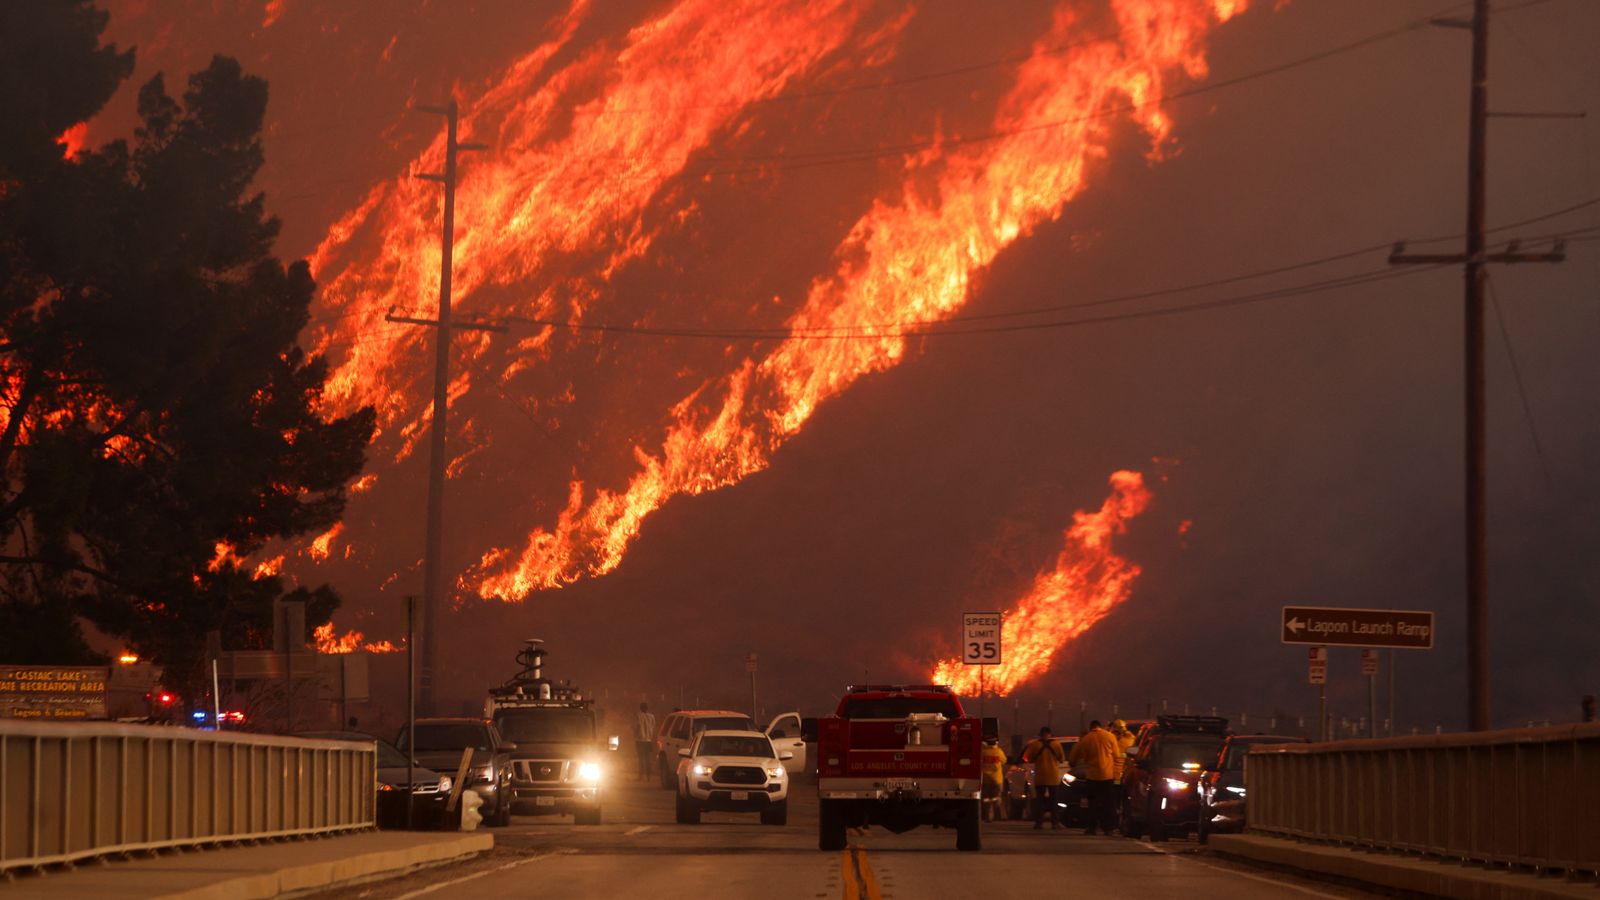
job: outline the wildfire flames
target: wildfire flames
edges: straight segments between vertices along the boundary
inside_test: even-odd
[[[960,694],[977,696],[980,692],[1004,696],[1048,670],[1056,653],[1107,615],[1116,606],[1127,599],[1142,569],[1111,550],[1112,537],[1126,532],[1127,522],[1143,513],[1152,498],[1141,473],[1123,470],[1110,477],[1113,492],[1096,512],[1076,511],[1054,568],[1039,574],[1026,594],[1004,616],[1001,635],[1004,663],[993,666],[967,666],[958,658],[945,659],[933,667],[933,683],[950,685]]]
[[[1079,15],[1064,2],[1026,60],[1018,64],[986,127],[976,134],[942,133],[886,159],[890,185],[864,206],[784,322],[788,338],[724,353],[714,370],[653,418],[626,429],[635,465],[620,478],[571,476],[557,521],[484,553],[461,583],[468,592],[511,600],[615,569],[651,514],[674,496],[714,491],[760,471],[820,406],[866,376],[896,366],[908,353],[907,333],[948,320],[965,306],[977,279],[1002,250],[1059,217],[1109,151],[1115,127],[1130,120],[1148,136],[1157,157],[1173,126],[1160,105],[1173,81],[1206,77],[1203,41],[1212,27],[1243,10],[1244,0],[1112,0],[1109,14]],[[458,192],[454,278],[458,316],[582,323],[598,308],[607,320],[628,314],[605,308],[612,280],[695,216],[700,186],[710,183],[717,151],[747,132],[750,110],[849,65],[856,69],[891,59],[911,14],[877,24],[846,0],[680,0],[615,43],[576,52],[569,46],[592,6],[577,0],[541,46],[514,62],[490,88],[463,101],[462,141],[484,141],[494,149],[465,161]],[[327,310],[315,343],[338,359],[328,394],[335,406],[373,403],[395,462],[408,458],[428,427],[430,329],[377,326],[389,308],[425,305],[437,293],[439,200],[436,185],[407,178],[380,185],[332,228],[312,259]],[[543,327],[504,339],[473,331],[458,338],[451,400],[512,391],[554,356],[557,330]],[[470,412],[452,422],[453,478],[491,437]],[[1137,474],[1117,473],[1118,495],[1105,538],[1145,502]],[[544,397],[528,397],[540,427],[554,428],[553,408],[583,404],[566,381]],[[414,163],[416,173],[442,169],[443,141],[437,141]],[[1124,565],[1103,596],[1109,609],[1138,570]],[[782,176],[779,166],[746,164],[737,173],[753,182]],[[586,455],[582,464],[605,471],[605,460]],[[1092,625],[1092,605],[1071,621]]]
[[[313,629],[313,638],[317,652],[328,654],[346,654],[356,652],[385,653],[397,652],[402,648],[387,640],[372,642],[367,641],[361,631],[350,631],[341,636],[336,636],[331,622]]]

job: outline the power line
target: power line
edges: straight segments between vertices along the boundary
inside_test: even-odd
[[[1554,483],[1549,469],[1518,359],[1506,320],[1502,304],[1495,289],[1492,273],[1486,273],[1486,284],[1489,296],[1489,304],[1494,311],[1502,341],[1509,363],[1537,460],[1547,487],[1553,489]]]

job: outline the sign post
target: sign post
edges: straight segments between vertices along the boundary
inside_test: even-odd
[[[1319,646],[1308,649],[1308,683],[1319,686],[1319,704],[1318,727],[1319,740],[1327,740],[1326,715],[1326,692],[1327,648]]]
[[[756,675],[757,671],[757,657],[756,652],[752,651],[748,653],[746,660],[746,669],[750,676],[752,703],[752,721],[759,719],[759,715],[757,703]]]
[[[963,664],[968,665],[986,666],[1002,664],[1001,614],[997,611],[987,612],[963,612],[961,641]],[[984,712],[986,685],[986,669],[979,668],[979,687],[980,717]]]
[[[1369,711],[1368,736],[1375,738],[1377,734],[1377,700],[1376,677],[1378,673],[1378,650],[1364,647],[1361,652],[1361,667],[1362,673],[1369,680]]]

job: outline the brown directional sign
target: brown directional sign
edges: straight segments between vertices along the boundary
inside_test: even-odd
[[[1435,635],[1434,614],[1429,611],[1333,608],[1285,606],[1282,613],[1281,640],[1286,644],[1376,647],[1399,649],[1433,649]]]

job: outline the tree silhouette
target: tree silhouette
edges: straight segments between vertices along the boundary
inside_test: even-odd
[[[81,616],[166,667],[169,686],[192,690],[199,684],[205,632],[220,628],[230,646],[260,645],[267,635],[272,600],[284,593],[280,579],[243,572],[236,561],[272,541],[327,528],[343,514],[346,483],[360,471],[375,422],[370,409],[331,419],[318,412],[327,366],[297,346],[315,288],[304,261],[287,266],[272,255],[278,227],[251,186],[262,161],[260,136],[268,85],[219,56],[174,99],[159,74],[138,91],[139,128],[131,142],[117,141],[67,158],[57,137],[99,110],[132,71],[133,54],[99,43],[107,16],[86,0],[0,4],[0,192],[0,512],[0,660],[61,663],[89,658],[76,621]],[[302,591],[312,625],[326,621],[339,598],[327,587]]]

